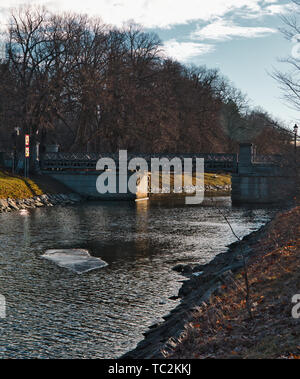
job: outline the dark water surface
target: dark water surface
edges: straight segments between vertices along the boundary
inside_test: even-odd
[[[204,204],[197,206],[186,206],[182,203],[166,201],[162,202],[109,202],[87,203],[77,206],[42,208],[26,212],[16,212],[9,214],[0,214],[0,293],[6,297],[7,315],[5,319],[0,319],[0,357],[41,358],[114,358],[135,347],[136,343],[143,338],[142,333],[152,324],[158,321],[177,305],[176,301],[168,300],[169,296],[177,295],[182,277],[170,269],[176,264],[194,262],[207,263],[217,254],[226,250],[226,246],[235,240],[228,226],[211,200],[207,199]],[[93,256],[100,257],[108,263],[107,267],[80,275],[59,267],[49,261],[40,258],[46,249],[87,248]],[[213,199],[229,218],[235,230],[241,237],[258,228],[269,220],[277,210],[273,208],[232,207],[229,197]]]

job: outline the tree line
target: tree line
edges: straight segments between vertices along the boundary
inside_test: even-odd
[[[19,130],[22,135],[29,132],[32,143],[39,141],[41,145],[58,143],[62,151],[114,152],[123,149],[134,152],[237,152],[239,142],[252,142],[256,144],[259,152],[266,154],[280,152],[283,146],[289,146],[291,137],[285,128],[263,110],[250,108],[246,97],[216,70],[201,66],[186,66],[168,57],[158,36],[152,33],[146,33],[139,25],[131,24],[119,29],[106,25],[99,19],[80,14],[57,14],[49,12],[46,8],[30,7],[26,6],[12,11],[9,24],[3,38],[6,43],[6,56],[0,66],[0,139],[3,147],[10,148],[12,136]]]

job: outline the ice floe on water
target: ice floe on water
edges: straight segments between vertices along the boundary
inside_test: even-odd
[[[81,249],[52,249],[46,251],[41,257],[45,259],[52,261],[61,267],[66,268],[78,274],[81,274],[89,271],[107,266],[107,263],[99,258],[92,257],[87,250]]]

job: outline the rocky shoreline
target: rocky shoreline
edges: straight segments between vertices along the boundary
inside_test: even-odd
[[[230,193],[232,189],[231,185],[213,185],[205,184],[205,192],[208,193],[222,192],[223,193]]]
[[[185,330],[185,325],[191,321],[193,312],[199,305],[208,301],[213,294],[222,294],[222,285],[227,283],[228,279],[234,273],[238,272],[244,265],[243,257],[256,256],[255,245],[266,236],[270,221],[259,229],[244,237],[241,242],[235,242],[228,246],[227,252],[217,255],[210,263],[203,265],[177,265],[173,269],[187,278],[179,291],[178,296],[181,300],[180,304],[167,315],[163,318],[164,322],[152,326],[144,334],[144,339],[138,343],[135,349],[126,353],[119,358],[122,359],[160,359],[172,352],[177,343],[180,336]]]
[[[5,213],[27,209],[32,209],[42,207],[51,207],[57,205],[70,205],[79,203],[84,200],[80,195],[73,193],[68,193],[66,194],[45,194],[24,199],[13,199],[9,198],[5,199],[0,199],[0,213]]]
[[[17,211],[25,209],[32,209],[46,206],[51,207],[57,205],[70,205],[82,202],[86,200],[95,200],[91,199],[85,198],[75,193],[60,193],[58,194],[45,194],[24,199],[14,199],[10,198],[4,199],[0,199],[0,213],[8,213],[13,211]],[[209,194],[226,194],[230,193],[231,186],[205,186],[205,192]]]

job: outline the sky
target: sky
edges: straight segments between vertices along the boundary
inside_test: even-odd
[[[274,117],[284,121],[287,126],[292,127],[296,122],[300,122],[300,113],[290,108],[282,99],[282,95],[277,83],[270,75],[275,68],[286,71],[287,67],[279,59],[290,55],[293,47],[292,42],[286,40],[278,29],[284,25],[279,15],[286,14],[292,11],[292,3],[288,0],[83,0],[34,0],[25,3],[44,5],[51,10],[59,12],[68,11],[86,13],[92,16],[100,16],[103,22],[120,27],[129,21],[141,24],[145,30],[157,33],[161,39],[168,55],[184,64],[205,65],[210,68],[217,68],[238,88],[249,97],[251,106],[263,108]],[[24,4],[24,0],[0,0],[0,17],[1,27],[6,25],[9,8]]]

